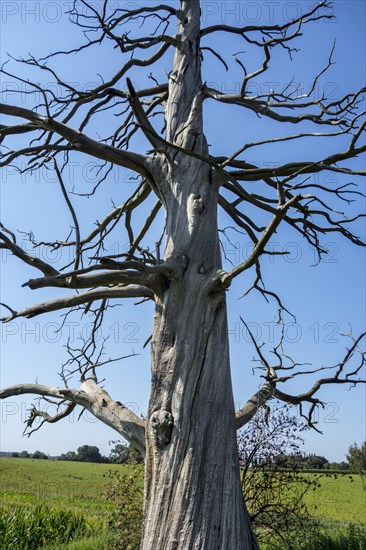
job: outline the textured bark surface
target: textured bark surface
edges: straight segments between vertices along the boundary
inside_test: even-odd
[[[187,268],[181,280],[173,282],[156,309],[153,345],[153,374],[147,437],[144,540],[141,548],[182,549],[247,549],[256,547],[244,506],[239,479],[235,419],[230,376],[225,296],[221,294],[210,295],[206,290],[207,274],[199,272],[201,259],[195,260],[189,255]],[[168,425],[171,430],[170,440],[158,437]]]
[[[164,261],[175,266],[178,274],[164,286],[157,297],[152,342],[152,384],[146,432],[145,518],[142,549],[246,549],[257,548],[241,493],[236,437],[236,429],[230,369],[225,291],[212,291],[212,282],[221,265],[217,223],[217,204],[218,190],[212,181],[210,166],[177,150],[171,156],[157,155],[151,169],[162,192],[167,214],[167,239]],[[177,37],[181,42],[176,49],[166,112],[167,140],[205,157],[208,153],[202,126],[200,57],[197,53],[199,42],[199,1],[182,2],[181,21]]]
[[[197,160],[178,154],[168,183],[172,191],[167,208],[169,214],[165,260],[181,266],[179,275],[169,282],[157,298],[152,345],[152,389],[148,415],[146,463],[145,518],[143,548],[247,549],[256,547],[243,502],[239,477],[235,418],[230,371],[225,291],[212,292],[212,279],[221,267],[218,238],[216,193],[210,181],[209,169]]]

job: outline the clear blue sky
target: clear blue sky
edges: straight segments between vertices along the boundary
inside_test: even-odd
[[[286,351],[301,362],[311,362],[316,366],[333,364],[342,357],[347,342],[341,335],[351,327],[355,335],[365,327],[365,252],[344,241],[327,236],[324,241],[332,252],[323,264],[313,267],[314,253],[292,232],[285,228],[276,234],[272,243],[276,250],[290,250],[289,257],[272,257],[263,261],[263,272],[268,285],[281,293],[286,306],[296,314],[296,323],[287,325]],[[335,3],[336,21],[319,22],[304,29],[304,35],[297,43],[301,50],[291,63],[284,52],[273,56],[273,70],[255,83],[263,90],[282,86],[293,78],[307,90],[312,77],[326,65],[333,40],[337,39],[334,57],[336,63],[320,81],[316,94],[325,89],[336,97],[359,88],[365,83],[365,2],[348,0]],[[69,336],[76,343],[80,331],[87,335],[89,319],[70,318],[62,330],[54,331],[62,325],[58,313],[27,320],[20,319],[1,327],[1,387],[26,381],[60,385],[58,370],[66,357],[64,346]],[[109,336],[108,356],[127,355],[135,351],[139,356],[103,368],[107,389],[114,398],[129,404],[138,414],[146,412],[150,381],[149,350],[142,347],[151,332],[153,305],[134,306],[128,303],[108,314],[101,338]],[[1,4],[1,60],[6,61],[8,53],[16,56],[42,56],[54,50],[69,48],[80,43],[80,30],[69,24],[63,12],[72,5],[72,1],[44,2],[3,0]],[[9,228],[26,231],[33,230],[37,238],[50,240],[65,237],[72,223],[52,174],[42,172],[40,181],[34,176],[18,177],[10,167],[1,176],[1,220]],[[33,399],[22,397],[1,402],[1,450],[40,450],[53,454],[75,449],[82,444],[97,445],[104,454],[110,452],[108,441],[119,439],[117,434],[88,415],[77,421],[77,414],[55,425],[46,425],[29,439],[22,438],[23,422]],[[239,299],[252,279],[252,274],[234,282],[228,298],[232,367],[235,401],[241,407],[259,384],[258,374],[252,375],[253,350],[240,322],[240,315],[247,320],[260,340],[271,344],[275,304],[266,305],[261,296],[251,295],[245,299]],[[365,389],[360,387],[349,391],[342,387],[327,387],[322,395],[328,406],[319,413],[319,427],[324,433],[305,432],[305,451],[324,455],[331,460],[342,460],[350,444],[365,440]],[[206,131],[213,154],[229,154],[245,143],[294,130],[241,112],[236,109],[208,103],[205,112]],[[287,2],[202,2],[203,26],[218,22],[252,24],[287,21],[312,5],[309,1]],[[100,48],[90,56],[58,58],[55,66],[65,80],[87,87],[114,73],[121,62],[118,53]],[[112,206],[111,199],[116,203],[122,202],[134,184],[127,170],[116,169],[107,183],[90,199],[73,199],[84,235]],[[1,299],[16,309],[54,297],[56,292],[45,289],[34,292],[21,288],[21,284],[37,273],[1,251]],[[247,161],[271,164],[322,157],[334,150],[331,142],[317,140],[268,148],[259,153],[251,152]],[[205,53],[204,81],[225,91],[236,90],[241,74],[237,65],[227,74],[216,59]],[[78,157],[79,162],[69,174],[69,186],[84,192],[91,188],[95,180],[92,159]],[[7,102],[29,106],[28,86],[3,77],[1,87],[9,90],[2,98]],[[227,58],[244,45],[231,38],[214,45]],[[43,74],[30,75],[24,66],[13,64],[8,66],[24,78],[32,77],[45,84],[51,83]],[[234,240],[240,253],[227,250],[235,260],[245,253],[247,244],[238,233]],[[109,121],[106,117],[87,129],[92,138],[103,132]],[[168,55],[158,66],[157,75],[160,81],[164,80],[164,70],[170,71],[170,59]],[[134,71],[133,78],[137,83],[146,82],[146,70]],[[263,60],[253,56],[246,60],[251,71]],[[144,151],[147,145],[141,138],[132,143],[135,148]],[[55,254],[49,261],[65,263],[65,252],[62,258]],[[112,4],[122,8],[139,2],[116,2]],[[328,174],[328,182],[338,181],[338,174]],[[365,167],[365,160],[356,160],[358,168]],[[365,229],[360,223],[358,233],[364,235]],[[221,215],[220,224],[226,226],[227,220]],[[300,390],[300,384],[291,386],[292,391]],[[26,245],[19,233],[19,242]],[[310,379],[301,388],[309,387]]]

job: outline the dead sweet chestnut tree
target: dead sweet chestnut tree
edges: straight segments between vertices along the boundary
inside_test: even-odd
[[[297,406],[312,426],[315,408],[322,403],[321,391],[327,384],[358,384],[365,358],[360,347],[362,335],[352,337],[343,359],[333,367],[323,365],[310,369],[291,360],[282,350],[282,338],[270,357],[252,336],[261,370],[260,387],[241,409],[235,412],[230,371],[226,294],[235,278],[253,273],[251,290],[277,303],[284,315],[283,297],[263,284],[261,265],[262,256],[275,253],[268,245],[281,225],[301,236],[321,257],[326,251],[321,239],[329,234],[359,246],[364,244],[355,232],[363,212],[355,213],[355,202],[362,194],[355,183],[364,173],[351,161],[366,151],[363,141],[365,122],[362,106],[365,89],[353,90],[337,99],[312,94],[320,78],[333,64],[333,50],[320,73],[316,71],[307,93],[288,82],[283,89],[254,93],[250,84],[268,71],[280,53],[295,59],[300,37],[308,26],[333,17],[331,7],[326,0],[305,9],[301,15],[284,23],[262,25],[200,24],[200,0],[180,0],[165,4],[139,3],[119,8],[107,0],[99,3],[77,0],[70,12],[70,21],[80,27],[81,42],[78,47],[66,48],[39,59],[31,56],[18,60],[31,70],[45,72],[58,86],[41,86],[36,79],[26,81],[40,99],[30,109],[16,102],[1,104],[1,166],[18,166],[20,171],[52,170],[73,222],[69,237],[41,244],[52,249],[71,249],[74,259],[65,266],[48,263],[20,246],[14,227],[1,226],[0,246],[41,274],[25,283],[31,289],[55,289],[54,299],[15,310],[15,304],[3,304],[3,323],[19,318],[31,318],[48,312],[81,310],[94,313],[94,329],[79,351],[69,349],[71,356],[59,387],[25,383],[1,389],[0,398],[32,393],[60,404],[56,417],[34,406],[27,424],[30,431],[35,418],[54,423],[66,417],[75,407],[84,408],[115,430],[146,456],[142,549],[253,549],[258,547],[243,500],[240,481],[236,433],[272,397]],[[151,393],[146,421],[129,409],[109,395],[98,376],[98,366],[103,362],[96,352],[95,331],[101,326],[106,309],[128,298],[155,302],[151,350]],[[76,212],[66,172],[68,164],[86,156],[99,162],[99,186],[103,185],[113,167],[124,167],[135,173],[129,198],[116,206],[86,232]],[[243,136],[243,145],[231,154],[211,154],[205,135],[203,108],[208,104],[216,104],[218,126],[227,109],[247,114],[246,122],[231,130]],[[94,69],[100,84],[81,90],[63,77],[57,63],[61,58],[78,67],[78,58],[106,47],[106,66]],[[252,244],[249,255],[226,271],[222,266],[218,213],[221,209],[231,228],[241,231]],[[240,88],[230,93],[209,85],[205,72],[218,65],[228,69],[228,47],[240,43],[239,51],[231,51],[234,66],[241,72]],[[328,140],[328,154],[297,161],[292,145],[307,140]],[[261,147],[282,147],[289,159],[273,167],[253,161],[250,156]],[[108,238],[113,234],[118,239],[128,238],[129,247],[123,254],[108,254]],[[296,394],[286,391],[285,381],[305,377],[303,391]],[[152,197],[151,208],[137,232],[134,219]],[[251,137],[251,119],[262,123],[262,138]],[[5,63],[1,72],[9,78],[24,80]],[[322,176],[331,172],[347,179],[336,185]],[[306,374],[319,372],[316,384],[306,384]],[[215,149],[225,148],[225,136],[219,134]],[[32,231],[28,236],[35,247],[41,245]],[[135,143],[149,143],[143,152],[136,150]],[[98,74],[111,68],[116,71],[101,79]],[[163,61],[171,66],[165,73],[161,70]],[[265,128],[279,128],[271,137]]]

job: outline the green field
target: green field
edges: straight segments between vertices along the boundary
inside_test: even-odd
[[[325,477],[319,480],[321,487],[309,492],[305,498],[305,502],[310,506],[313,516],[327,522],[366,524],[366,492],[363,488],[361,477],[357,475],[346,475],[337,475],[336,479],[333,477]]]
[[[129,469],[122,465],[96,464],[86,463],[10,458],[0,458],[0,485],[2,505],[30,504],[28,505],[45,504],[86,514],[92,525],[102,525],[106,523],[111,509],[112,504],[107,501],[105,494],[105,489],[112,481],[104,475],[111,471],[125,472]]]
[[[84,546],[80,543],[75,543],[68,546],[46,546],[51,549],[67,548],[76,550],[101,549],[112,547],[106,542],[108,535],[107,527],[109,517],[115,505],[106,498],[106,487],[112,483],[107,474],[111,471],[125,473],[129,471],[128,467],[120,465],[97,464],[12,458],[0,458],[0,478],[1,502],[3,513],[19,506],[27,510],[33,510],[39,505],[45,505],[58,511],[71,511],[86,518],[88,525],[99,535],[94,539],[88,539]],[[320,480],[321,487],[306,494],[306,501],[313,515],[329,526],[342,528],[348,524],[366,525],[366,494],[359,476],[342,475],[335,477],[325,477]]]

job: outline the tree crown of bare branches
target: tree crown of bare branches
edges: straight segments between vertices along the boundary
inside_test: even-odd
[[[352,230],[365,213],[353,213],[355,200],[364,196],[353,180],[366,174],[352,167],[352,161],[366,150],[363,140],[365,131],[364,88],[347,94],[336,100],[313,96],[316,85],[333,64],[334,47],[323,69],[315,75],[307,93],[288,84],[280,91],[252,94],[249,90],[253,80],[268,71],[273,57],[282,50],[292,58],[296,52],[294,45],[308,24],[333,17],[330,4],[325,1],[285,24],[235,26],[218,24],[201,28],[197,40],[200,63],[210,56],[228,69],[228,61],[214,48],[212,36],[234,36],[263,56],[263,62],[249,73],[243,53],[237,52],[233,59],[243,72],[239,93],[226,93],[202,83],[192,87],[190,109],[181,116],[179,98],[174,102],[179,74],[170,72],[163,81],[148,73],[149,86],[138,88],[132,81],[139,71],[149,71],[175,51],[185,52],[186,44],[179,29],[194,23],[183,19],[184,11],[168,5],[142,6],[130,10],[116,9],[110,11],[106,0],[99,10],[84,0],[74,3],[69,17],[84,32],[85,40],[79,47],[54,53],[39,59],[31,57],[15,60],[48,75],[57,85],[60,93],[31,81],[25,82],[41,100],[31,108],[1,103],[0,110],[6,121],[0,128],[2,151],[0,166],[17,167],[21,173],[46,169],[54,172],[72,221],[72,229],[66,238],[50,242],[38,241],[32,233],[27,236],[35,247],[44,246],[52,250],[67,248],[74,251],[74,258],[68,265],[56,267],[23,250],[13,229],[1,225],[0,246],[42,274],[23,283],[32,290],[48,287],[68,289],[74,293],[18,310],[3,304],[9,313],[1,320],[7,322],[20,317],[30,318],[52,311],[77,311],[94,313],[94,327],[90,338],[77,349],[68,348],[69,359],[61,369],[62,387],[48,387],[35,384],[25,384],[1,390],[0,397],[32,393],[54,400],[60,406],[60,413],[53,418],[34,407],[27,425],[31,432],[34,419],[41,416],[43,422],[55,422],[65,417],[78,405],[89,410],[125,436],[140,449],[144,449],[144,422],[124,406],[114,401],[100,385],[96,368],[106,362],[94,338],[106,310],[116,299],[129,298],[154,301],[173,280],[184,273],[185,257],[171,256],[169,243],[163,248],[167,225],[162,227],[154,247],[145,245],[150,232],[154,237],[161,212],[166,215],[170,190],[161,174],[171,172],[173,179],[176,168],[193,159],[210,172],[212,194],[231,223],[251,241],[252,247],[248,257],[228,270],[219,269],[210,274],[209,292],[219,292],[228,288],[234,279],[252,268],[255,280],[246,293],[257,291],[266,299],[274,299],[279,306],[281,324],[285,307],[280,296],[265,287],[262,277],[261,257],[274,253],[267,246],[280,225],[289,227],[314,248],[320,260],[326,251],[321,241],[324,235],[335,234],[358,246],[364,246],[362,238]],[[319,389],[330,383],[355,385],[359,383],[365,356],[360,347],[363,336],[350,336],[351,346],[338,364],[307,369],[286,356],[283,349],[283,336],[273,351],[275,362],[270,361],[247,327],[257,353],[264,381],[259,390],[237,414],[237,428],[251,420],[258,408],[273,397],[298,405],[312,427],[312,413],[323,401],[317,397]],[[91,195],[106,181],[114,166],[126,168],[136,174],[135,186],[128,199],[116,206],[85,235],[82,231],[65,178],[67,166],[77,154],[98,159],[98,180]],[[213,102],[225,109],[230,105],[257,116],[296,129],[286,135],[245,143],[230,155],[211,155],[201,132],[203,104]],[[66,81],[55,69],[59,56],[79,55],[105,43],[111,44],[124,61],[117,72],[90,89],[79,89]],[[328,140],[343,147],[324,157],[290,162],[271,168],[245,160],[253,149],[290,142],[300,142],[309,138]],[[322,377],[307,390],[297,396],[284,392],[281,385],[291,379],[319,372]],[[128,239],[128,249],[121,255],[104,254],[110,235],[120,234],[123,226]],[[116,123],[112,133],[92,137],[91,124],[107,114],[115,115]],[[311,175],[334,172],[353,179],[335,186],[311,180]],[[139,134],[151,148],[144,154],[130,149]],[[139,229],[135,230],[139,210],[147,204],[152,208]],[[69,381],[76,372],[82,382],[79,390],[69,389]],[[3,63],[2,74],[25,83]],[[184,127],[173,124],[176,113],[186,120]],[[196,211],[201,208],[201,197],[193,197]],[[259,191],[253,192],[252,182],[260,182]],[[352,215],[345,213],[352,202]],[[257,213],[249,216],[248,209]]]

